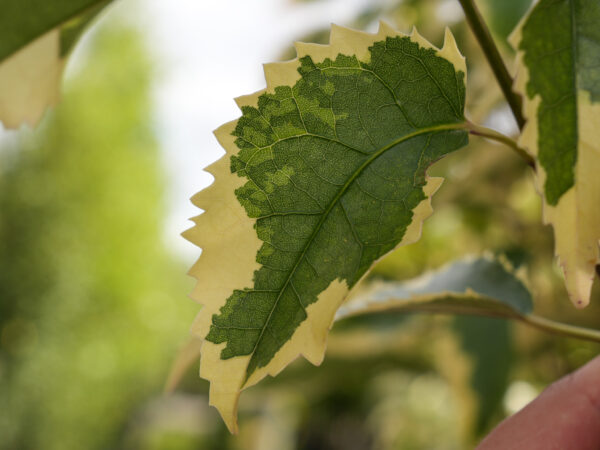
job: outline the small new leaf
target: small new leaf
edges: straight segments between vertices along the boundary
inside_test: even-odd
[[[194,325],[193,332],[202,339],[200,376],[211,381],[210,402],[217,407],[231,431],[236,431],[237,404],[240,391],[268,375],[275,375],[300,354],[316,365],[323,359],[327,334],[337,310],[349,292],[379,258],[400,245],[416,241],[420,234],[422,221],[431,213],[430,198],[442,181],[427,177],[426,170],[433,162],[468,143],[464,114],[466,67],[449,30],[440,51],[415,32],[407,37],[382,24],[377,34],[369,34],[333,26],[329,45],[296,43],[298,58],[288,62],[265,65],[267,90],[236,99],[243,117],[218,129],[215,134],[228,154],[208,169],[215,177],[215,183],[192,200],[206,212],[195,219],[196,225],[185,236],[204,250],[191,272],[198,282],[192,296],[204,305]]]
[[[59,90],[62,74],[67,58],[78,39],[88,24],[111,0],[62,0],[50,2],[43,0],[7,0],[2,3],[2,13],[0,17],[0,121],[8,128],[17,128],[24,122],[35,126],[43,115],[47,107],[56,104],[60,94]]]
[[[600,3],[596,0],[542,0],[535,4],[512,36],[511,41],[518,53],[518,73],[514,88],[524,97],[524,114],[528,120],[519,142],[538,160],[536,180],[538,190],[544,198],[544,221],[554,226],[557,254],[562,265],[569,295],[576,306],[582,307],[588,304],[596,265],[600,262],[598,244],[600,237],[600,137],[600,25]]]

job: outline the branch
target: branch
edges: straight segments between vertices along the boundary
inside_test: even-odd
[[[489,64],[512,111],[520,130],[522,130],[525,123],[525,120],[522,114],[522,102],[521,97],[512,90],[512,85],[513,81],[486,24],[483,19],[473,0],[459,0],[465,14],[468,23],[483,51]]]

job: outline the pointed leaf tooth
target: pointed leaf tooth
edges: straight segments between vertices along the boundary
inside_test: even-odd
[[[205,167],[203,170],[213,176],[213,184],[209,185],[209,187],[213,187],[214,183],[215,172],[218,172],[222,170],[222,166],[226,165],[227,163],[222,159],[225,159],[221,157],[221,158]]]
[[[407,36],[407,35],[396,30],[390,25],[386,22],[380,19],[379,23],[379,27],[377,35],[381,37],[394,36]]]
[[[245,106],[255,106],[259,97],[267,91],[263,89],[258,91],[251,94],[245,95],[240,96],[235,98],[234,100],[239,108],[241,109]]]
[[[445,27],[444,42],[442,49],[438,53],[438,55],[452,62],[457,70],[459,70],[465,73],[465,84],[466,82],[466,60],[459,50],[454,36],[449,27]]]
[[[239,399],[239,395],[241,387],[243,370],[247,358],[242,357],[230,359],[222,363],[225,371],[217,373],[207,368],[214,367],[210,362],[215,362],[220,360],[221,346],[213,346],[206,348],[207,341],[202,345],[202,352],[201,361],[206,361],[206,363],[201,365],[200,376],[205,379],[212,380],[209,390],[209,404],[218,410],[228,429],[233,434],[238,434],[238,429],[237,416]]]
[[[199,241],[202,235],[202,232],[199,226],[200,220],[201,215],[199,215],[192,219],[191,219],[195,224],[194,226],[186,230],[181,233],[182,237],[200,247]]]
[[[218,189],[214,187],[214,184],[213,184],[193,195],[190,200],[194,205],[201,209],[205,210],[207,209],[203,206],[209,203],[211,198],[218,194]],[[194,221],[194,218],[190,219]]]
[[[325,55],[325,57],[329,57],[329,45],[327,44],[308,43],[302,42],[295,42],[294,44],[297,54],[297,58],[301,58],[305,56],[310,55],[315,60],[320,60],[322,59],[314,55]]]
[[[416,42],[421,46],[425,48],[430,48],[434,50],[439,51],[440,50],[436,47],[429,41],[419,33],[416,26],[413,26],[410,35],[409,35],[412,41]]]
[[[360,31],[355,30],[337,25],[332,25],[330,39],[330,48],[336,50],[331,53],[354,54],[359,60],[363,60],[369,56],[369,46],[371,46],[376,39],[376,35]],[[334,54],[331,59],[335,59]]]
[[[267,86],[267,91],[272,94],[277,86],[292,85],[300,79],[300,75],[297,70],[298,64],[297,59],[286,61],[287,62],[268,63],[263,65],[263,69]]]

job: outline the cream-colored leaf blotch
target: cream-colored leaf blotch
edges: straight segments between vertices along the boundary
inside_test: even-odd
[[[61,77],[65,64],[65,58],[60,57],[60,29],[54,29],[29,44],[5,60],[0,65],[0,121],[8,128],[17,128],[24,122],[33,126],[37,124],[43,115],[47,107],[55,105],[59,101]]]
[[[583,308],[589,304],[592,287],[596,272],[596,265],[600,263],[600,122],[600,104],[591,102],[589,93],[579,90],[577,96],[578,145],[575,172],[575,185],[563,195],[554,207],[543,200],[543,223],[554,226],[555,252],[564,274],[567,291],[570,299],[576,307]],[[541,101],[539,95],[530,100],[526,94],[529,77],[527,68],[523,61],[523,52],[517,52],[517,74],[514,86],[515,91],[521,94],[524,102],[523,111],[527,121],[519,139],[519,145],[526,149],[534,158],[538,156],[538,125],[537,114]],[[543,168],[539,163],[536,168],[535,181],[536,189],[543,199],[546,176]],[[511,44],[517,49],[520,35],[518,30],[511,37]]]
[[[261,267],[256,260],[257,254],[263,243],[257,236],[255,228],[256,219],[249,218],[234,192],[248,181],[230,170],[231,156],[239,153],[233,134],[238,121],[233,121],[222,126],[214,133],[227,154],[206,169],[215,177],[215,183],[192,198],[193,204],[206,211],[194,219],[195,226],[184,233],[184,237],[203,249],[202,254],[189,273],[198,280],[191,296],[203,306],[192,327],[192,333],[200,339],[205,339],[210,330],[213,315],[218,314],[234,290],[253,285],[254,272]],[[227,343],[218,344],[204,340],[201,348],[200,376],[210,381],[210,404],[217,408],[231,432],[237,432],[237,411],[240,392],[268,375],[274,376],[292,361],[301,355],[315,365],[323,361],[327,336],[337,310],[347,296],[349,289],[346,280],[334,280],[306,310],[307,317],[296,329],[290,340],[284,343],[267,365],[256,368],[247,379],[246,370],[252,355],[221,359],[221,353]],[[370,55],[369,46],[388,37],[405,36],[382,23],[377,33],[369,34],[333,25],[329,45],[295,43],[298,57],[289,62],[266,64],[264,69],[267,86],[265,90],[237,98],[236,102],[240,108],[247,106],[256,107],[260,96],[266,92],[273,92],[277,86],[293,86],[300,77],[298,72],[299,58],[309,54],[314,62],[321,62],[327,58],[335,59],[339,53],[354,55],[365,62]],[[413,218],[399,246],[419,240],[423,220],[431,214],[431,197],[441,184],[441,178],[428,178],[423,190],[425,198],[413,211]],[[452,34],[447,30],[445,45],[440,51],[415,32],[409,37],[426,48],[432,48],[466,74],[464,59],[458,50]]]

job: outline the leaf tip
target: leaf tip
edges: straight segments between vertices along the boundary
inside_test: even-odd
[[[209,404],[217,409],[231,434],[236,434],[238,430],[237,418],[239,398],[249,356],[221,360],[221,353],[226,344],[215,344],[206,340],[202,343],[201,354],[200,377],[210,381],[209,396]],[[207,318],[199,315],[196,322],[205,322]],[[204,328],[207,324],[195,323],[194,327]],[[201,336],[205,334],[205,330],[197,330]]]
[[[589,305],[593,283],[595,276],[595,263],[588,266],[590,267],[581,267],[571,270],[564,265],[562,265],[565,277],[566,288],[570,299],[574,306],[578,309],[582,309]]]
[[[209,405],[215,407],[221,416],[226,426],[231,434],[237,434],[239,430],[238,428],[237,415],[238,405],[240,392],[224,394],[217,394],[213,392],[211,383],[211,388]]]

